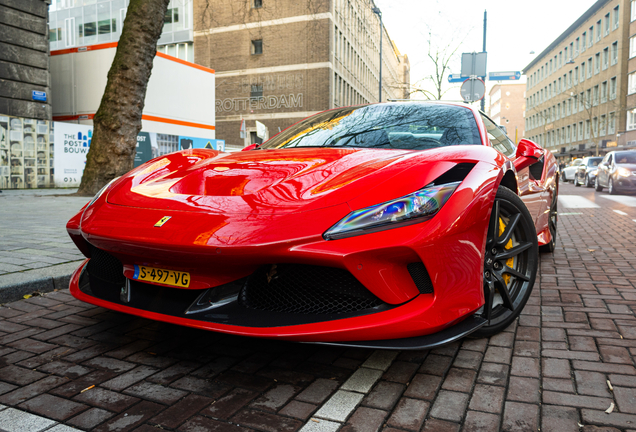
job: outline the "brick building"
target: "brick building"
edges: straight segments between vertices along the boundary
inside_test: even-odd
[[[489,93],[489,106],[488,115],[495,123],[500,125],[505,126],[508,136],[516,142],[524,138],[525,124],[524,118],[525,108],[525,93],[526,85],[522,83],[507,83],[505,84],[497,84],[492,87]]]
[[[49,59],[49,51],[47,21],[47,10],[50,0],[0,0],[0,59],[0,114],[27,117],[34,119],[46,120],[51,118]]]
[[[527,78],[526,101],[526,136],[551,150],[556,156],[564,159],[604,153],[627,145],[625,130],[629,129],[627,104],[628,100],[636,108],[636,96],[628,97],[628,80],[634,84],[629,92],[636,93],[636,73],[628,73],[636,69],[636,62],[629,59],[636,54],[636,41],[630,41],[630,34],[636,34],[633,21],[635,17],[634,1],[624,0],[599,0],[541,53],[523,70]],[[630,45],[634,45],[634,49],[630,51]],[[632,128],[636,129],[636,121]]]
[[[369,0],[251,0],[244,2],[234,2],[230,0],[194,0],[194,62],[215,69],[217,84],[216,116],[217,138],[225,140],[229,148],[241,148],[259,140],[256,135],[256,120],[266,125],[270,136],[311,114],[335,107],[378,101],[380,24]],[[410,83],[408,57],[399,53],[384,28],[383,43],[383,100],[408,98]],[[245,121],[246,133],[244,138],[240,138],[241,121]]]

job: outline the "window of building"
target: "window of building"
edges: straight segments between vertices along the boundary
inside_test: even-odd
[[[587,77],[590,78],[591,78],[593,73],[592,66],[592,59],[591,56],[588,60],[587,65]]]
[[[254,55],[262,54],[263,52],[263,43],[262,39],[258,39],[260,40],[252,40],[251,43],[251,54]]]
[[[604,36],[605,36],[609,35],[610,31],[610,15],[609,13],[605,15],[604,20]]]
[[[601,58],[600,53],[596,53],[594,59],[594,74],[598,74],[600,73],[601,65]]]
[[[585,123],[585,139],[589,139],[590,138],[590,134],[591,124],[590,120],[586,120]]]
[[[578,108],[578,95],[574,95],[573,98],[573,108],[572,113],[576,113]]]
[[[570,143],[571,126],[569,124],[566,129],[566,133],[565,140],[566,143]]]
[[[592,47],[594,42],[594,26],[593,26],[589,28],[588,33],[589,31],[588,38],[588,47]]]
[[[629,58],[632,58],[636,56],[636,36],[632,36],[630,39],[629,52]]]
[[[564,60],[566,63],[569,59],[568,54],[568,48],[567,45],[564,49]]]
[[[636,0],[632,0],[631,3],[631,20],[632,22],[636,20]]]
[[[601,20],[598,20],[596,24],[596,38],[597,42],[601,40],[602,37]]]
[[[597,106],[599,102],[599,85],[595,85],[593,89],[593,106]]]
[[[584,31],[581,37],[581,52],[583,52],[586,50],[587,42],[587,33],[585,32]]]
[[[628,75],[628,94],[632,94],[636,93],[636,72],[635,72]]]
[[[605,48],[603,51],[602,64],[602,69],[605,70],[609,67],[609,48]]]
[[[263,95],[263,85],[262,83],[260,84],[251,84],[250,98],[253,99],[259,99],[264,96]]]
[[[605,81],[601,84],[601,103],[606,103],[607,101],[607,97],[608,83],[609,82]]]
[[[611,135],[615,133],[615,114],[616,113],[613,112],[609,113],[608,122],[608,134]]]
[[[586,92],[585,97],[585,105],[586,109],[591,107],[592,101],[592,89],[588,89]]]
[[[587,63],[583,62],[580,67],[580,72],[581,70],[580,76],[580,80],[581,82],[585,80],[586,73],[585,72],[586,68],[586,64]]]
[[[632,130],[636,129],[636,114],[633,110],[629,110],[627,113],[627,130]]]
[[[600,125],[599,136],[603,136],[607,135],[607,116],[605,115],[601,115],[600,122],[599,127]]]
[[[619,25],[619,6],[616,6],[613,10],[613,29],[618,29]]]
[[[253,8],[262,8],[263,3],[262,0],[253,0]]]
[[[573,77],[573,83],[574,85],[578,84],[579,76],[579,66],[575,67]]]
[[[550,59],[549,64],[549,69],[548,69],[550,74],[552,73],[553,69],[553,61],[554,60]]]
[[[611,51],[611,65],[615,65],[617,63],[618,59],[618,43],[617,41],[613,43],[612,42]]]
[[[609,92],[609,96],[610,100],[612,100],[616,99],[617,93],[617,81],[616,77],[612,77],[610,80]]]

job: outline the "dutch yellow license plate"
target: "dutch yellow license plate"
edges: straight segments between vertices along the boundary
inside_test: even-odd
[[[163,284],[178,287],[182,287],[186,288],[189,286],[190,278],[190,274],[186,272],[156,268],[138,265],[134,265],[135,269],[133,279],[137,280]]]

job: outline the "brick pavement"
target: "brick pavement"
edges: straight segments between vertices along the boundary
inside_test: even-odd
[[[504,332],[489,339],[469,339],[431,351],[406,351],[384,354],[373,350],[336,348],[233,337],[160,323],[113,312],[78,302],[64,290],[7,304],[0,308],[0,404],[40,416],[77,429],[96,431],[237,431],[475,431],[636,431],[636,321],[635,224],[632,217],[617,215],[610,208],[562,210],[559,225],[559,245],[554,255],[542,255],[540,276],[533,295],[519,320]],[[604,412],[613,403],[613,413]]]

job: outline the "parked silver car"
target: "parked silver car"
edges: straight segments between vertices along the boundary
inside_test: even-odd
[[[636,151],[614,151],[607,154],[598,166],[598,174],[596,178],[595,185],[596,191],[602,191],[604,187],[608,187],[608,192],[613,195],[622,192],[636,192]]]

